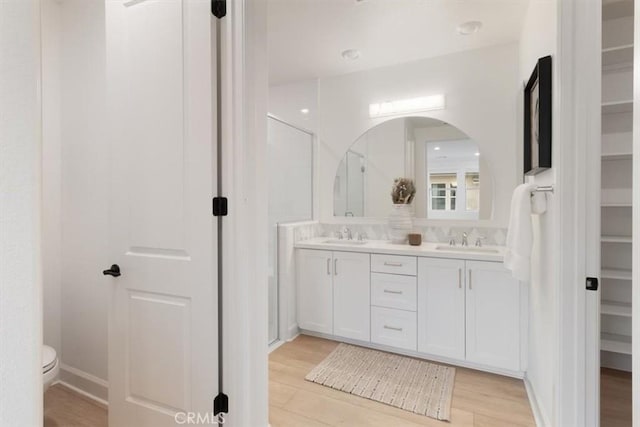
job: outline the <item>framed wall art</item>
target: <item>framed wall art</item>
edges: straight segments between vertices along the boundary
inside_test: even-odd
[[[524,175],[534,175],[552,167],[552,59],[550,55],[539,59],[524,90]]]

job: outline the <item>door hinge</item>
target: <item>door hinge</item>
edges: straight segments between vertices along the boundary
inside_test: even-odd
[[[211,6],[212,14],[219,19],[223,18],[226,14],[227,5],[226,4],[226,0],[211,0]]]
[[[213,405],[214,413],[214,417],[221,413],[227,414],[229,410],[229,403],[228,396],[223,393],[219,393],[214,399]]]
[[[599,283],[598,278],[592,277],[587,277],[586,280],[586,290],[593,291],[597,291]]]
[[[213,209],[213,216],[227,216],[228,214],[228,199],[225,197],[215,197],[214,196],[212,205]]]

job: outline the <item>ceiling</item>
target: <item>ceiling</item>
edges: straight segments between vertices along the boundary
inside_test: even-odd
[[[268,35],[270,84],[274,85],[358,71],[408,62],[455,52],[517,41],[529,0],[269,0]],[[456,30],[459,24],[468,21],[481,21],[484,25],[478,33],[467,36],[459,35]],[[345,60],[340,53],[347,49],[358,49],[361,53],[360,58],[354,61]]]

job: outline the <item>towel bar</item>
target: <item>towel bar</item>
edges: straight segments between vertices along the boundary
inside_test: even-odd
[[[554,193],[554,187],[552,186],[538,186],[537,188],[532,190],[532,194],[534,192],[541,192],[550,193]]]

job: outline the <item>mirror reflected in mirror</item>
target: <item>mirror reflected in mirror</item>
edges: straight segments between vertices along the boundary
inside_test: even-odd
[[[336,173],[334,184],[334,215],[338,217],[386,218],[392,209],[391,190],[394,179],[401,177],[414,179],[416,188],[416,195],[413,205],[415,218],[463,220],[490,219],[492,211],[492,201],[491,178],[478,144],[461,130],[450,124],[436,119],[424,117],[403,117],[389,120],[370,129],[355,141],[344,155]]]

